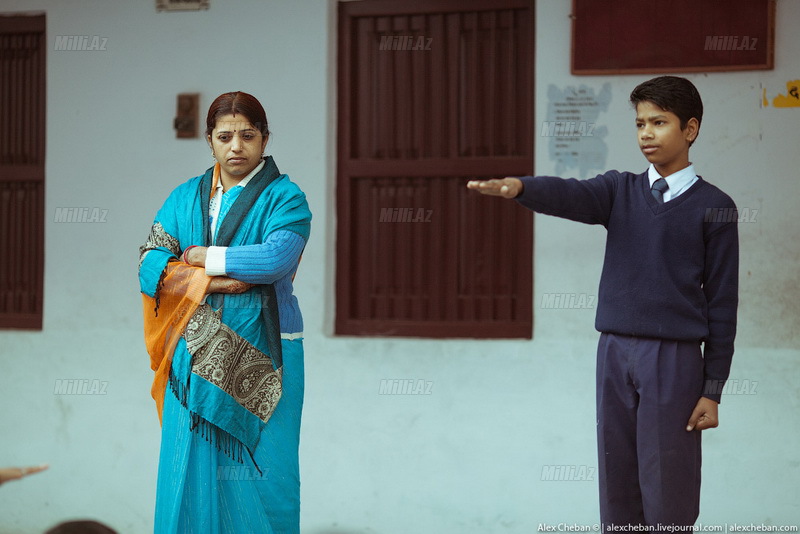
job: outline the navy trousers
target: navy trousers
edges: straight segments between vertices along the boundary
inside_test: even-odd
[[[699,513],[701,461],[701,431],[686,432],[687,423],[702,392],[704,364],[699,343],[634,337],[603,333],[598,344],[597,373],[597,401],[598,471],[601,521],[608,531],[611,525],[694,525]]]

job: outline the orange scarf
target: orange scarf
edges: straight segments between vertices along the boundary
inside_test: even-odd
[[[151,394],[156,403],[160,422],[162,417],[165,390],[168,383],[172,354],[189,321],[204,299],[211,277],[207,276],[204,268],[191,266],[179,261],[170,261],[166,267],[155,298],[143,294],[145,344],[151,360],[151,369],[155,371],[155,375],[151,390]]]
[[[151,394],[156,403],[160,422],[162,417],[165,388],[169,378],[172,354],[190,319],[204,299],[211,278],[205,274],[205,269],[201,267],[194,267],[178,261],[169,261],[157,290],[155,299],[143,294],[145,344],[151,360],[151,369],[156,372],[151,390]],[[220,176],[220,166],[217,162],[214,167],[211,190],[213,198]]]

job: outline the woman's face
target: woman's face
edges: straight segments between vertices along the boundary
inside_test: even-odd
[[[262,135],[260,131],[251,124],[248,118],[241,114],[235,115],[229,114],[221,116],[217,121],[216,125],[208,139],[215,157],[220,165],[223,176],[240,180],[252,171],[259,163],[268,138]]]

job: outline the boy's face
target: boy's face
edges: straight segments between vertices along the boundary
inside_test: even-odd
[[[696,137],[698,129],[698,122],[694,117],[688,121],[685,128],[681,130],[679,117],[673,113],[665,110],[650,101],[644,101],[637,104],[636,110],[637,114],[636,119],[637,135],[640,148],[648,161],[653,164],[660,175],[667,176],[684,168],[689,165],[688,154],[690,142]]]

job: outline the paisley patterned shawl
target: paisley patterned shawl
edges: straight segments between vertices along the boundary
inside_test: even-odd
[[[209,245],[208,202],[219,174],[218,166],[176,188],[158,213],[146,243],[140,249],[139,275],[144,304],[145,337],[152,368],[156,373],[152,389],[160,417],[166,384],[191,414],[191,431],[198,432],[231,457],[242,461],[242,445],[252,454],[262,430],[280,400],[282,375],[279,326],[274,286],[258,286],[240,295],[212,294],[202,303],[210,280],[203,269],[187,265],[177,260],[189,245]],[[303,193],[286,176],[279,173],[271,157],[241,193],[221,224],[215,244],[222,246],[262,244],[271,232],[281,229],[293,231],[308,239],[311,216]]]

